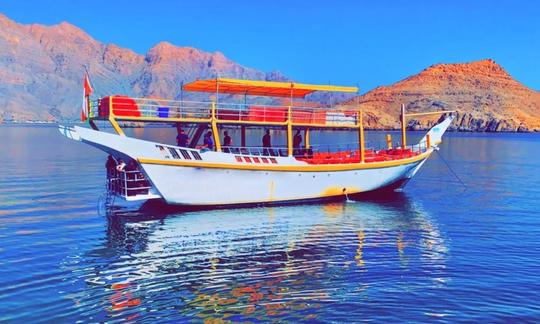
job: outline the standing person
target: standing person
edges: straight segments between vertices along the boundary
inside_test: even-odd
[[[265,134],[262,139],[263,150],[263,154],[265,155],[269,155],[271,154],[271,150],[268,149],[272,147],[271,142],[270,130],[266,129]]]
[[[188,143],[189,139],[187,135],[188,134],[185,134],[182,128],[178,128],[178,134],[176,140],[177,138],[177,145],[181,147],[188,147]]]
[[[301,155],[300,145],[302,142],[302,137],[299,130],[298,129],[293,139],[293,155],[297,156],[300,155]]]
[[[116,162],[112,156],[112,155],[109,154],[106,163],[107,177],[109,178],[113,176],[114,175],[114,171],[116,166]]]
[[[113,191],[115,190],[116,178],[116,162],[114,158],[109,154],[107,159],[106,166],[107,173],[108,189],[109,191]]]
[[[212,137],[212,133],[213,132],[209,131],[205,134],[204,138],[203,147],[209,150],[214,150],[214,142]]]
[[[232,140],[228,133],[228,131],[224,131],[224,138],[223,142],[224,152],[230,152],[230,151],[229,147],[232,146]]]

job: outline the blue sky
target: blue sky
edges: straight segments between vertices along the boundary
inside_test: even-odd
[[[436,63],[467,62],[491,57],[525,85],[540,91],[540,1],[458,1],[398,1],[297,1],[293,0],[283,1],[213,1],[125,1],[121,0],[65,1],[41,1],[5,0],[0,3],[0,11],[18,22],[52,24],[67,21],[81,28],[100,41],[129,48],[143,54],[156,43],[164,40],[179,46],[192,46],[207,51],[221,51],[229,58],[243,65],[267,71],[278,70],[295,80],[310,83],[327,83],[359,86],[364,92],[377,86],[391,84]]]

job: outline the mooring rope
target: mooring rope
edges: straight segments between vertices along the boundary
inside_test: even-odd
[[[454,176],[462,185],[465,189],[466,191],[468,188],[467,186],[462,180],[452,168],[450,165],[439,152],[436,148],[435,151],[447,167],[449,170]]]

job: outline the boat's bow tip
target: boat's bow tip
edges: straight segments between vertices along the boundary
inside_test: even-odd
[[[427,145],[427,135],[431,136],[430,137],[430,146],[429,148],[433,147],[434,148],[438,146],[442,141],[442,137],[449,127],[455,118],[455,114],[448,114],[444,119],[444,120],[432,127],[427,133],[420,141],[419,144],[422,145],[422,144]]]

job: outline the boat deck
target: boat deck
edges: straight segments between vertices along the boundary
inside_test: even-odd
[[[360,163],[360,153],[357,149],[356,151],[326,152],[327,153],[321,152],[314,153],[312,157],[303,156],[301,157],[295,157],[299,160],[304,161],[310,164],[337,164]],[[411,149],[404,149],[396,148],[398,149],[377,150],[364,150],[364,163],[398,160],[413,157],[421,154],[421,151],[414,151]]]

